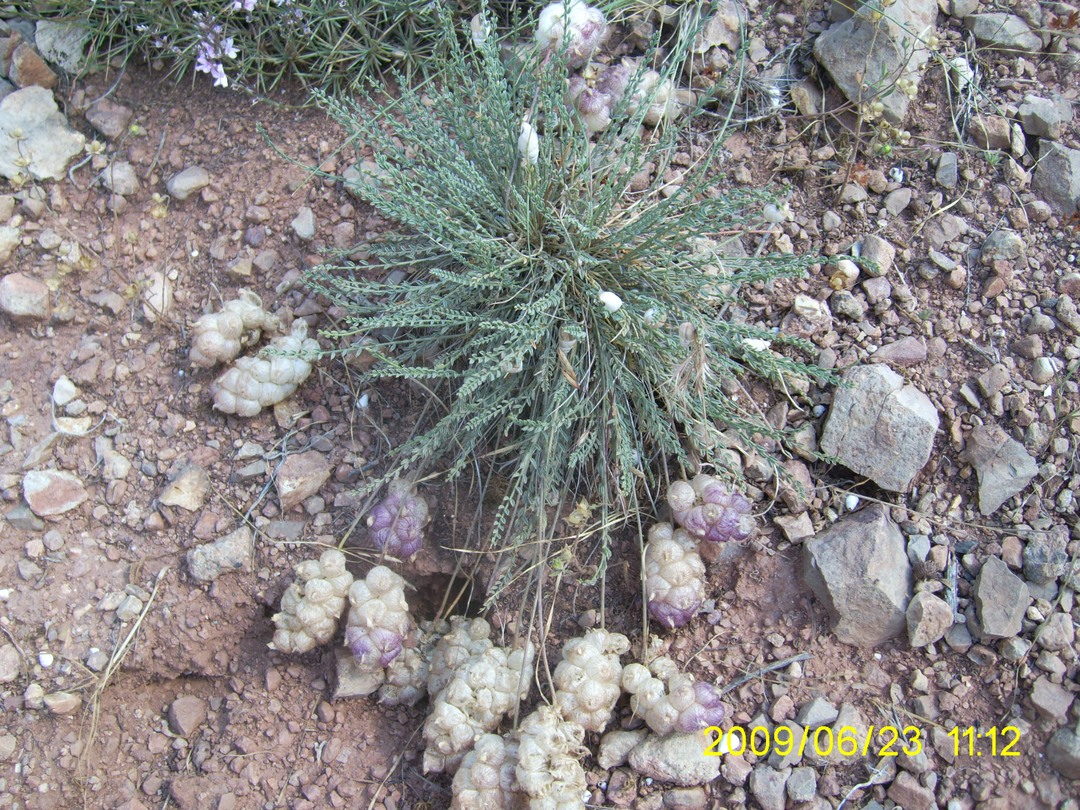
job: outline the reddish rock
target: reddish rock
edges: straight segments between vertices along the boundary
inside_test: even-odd
[[[30,471],[23,479],[23,491],[24,497],[31,510],[40,517],[45,517],[63,514],[75,508],[88,498],[88,494],[80,479],[72,473],[54,470]]]
[[[275,482],[283,513],[286,513],[317,492],[330,476],[331,468],[325,457],[317,451],[312,450],[290,456],[283,463],[277,474]]]
[[[19,88],[31,86],[38,86],[48,89],[53,89],[57,83],[57,76],[37,52],[28,43],[24,42],[17,46],[12,54],[7,76]]]
[[[43,320],[48,318],[50,313],[50,297],[48,288],[43,282],[20,273],[13,273],[0,278],[0,309],[12,318],[18,320]]]
[[[196,696],[184,695],[173,701],[168,710],[168,720],[171,730],[175,733],[186,738],[190,737],[207,718],[207,707],[205,702]]]

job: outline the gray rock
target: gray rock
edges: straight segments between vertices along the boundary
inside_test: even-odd
[[[45,528],[45,523],[33,513],[26,504],[18,504],[10,510],[4,515],[4,519],[14,528],[21,531],[40,531]]]
[[[1009,499],[1023,490],[1038,472],[1037,464],[1020,443],[1011,438],[997,425],[978,425],[969,434],[966,447],[960,455],[960,460],[972,464],[976,471],[979,481],[979,508],[983,515],[990,515]]]
[[[206,169],[200,166],[191,166],[174,175],[167,181],[166,186],[168,192],[174,199],[185,200],[210,184],[210,176]]]
[[[1044,675],[1037,678],[1031,689],[1031,702],[1038,713],[1043,717],[1057,723],[1063,723],[1067,718],[1069,709],[1074,699],[1072,694],[1061,686],[1050,681],[1048,676]]]
[[[822,726],[831,725],[838,718],[838,709],[826,699],[820,696],[814,698],[802,706],[796,716],[796,722],[805,727],[812,730]]]
[[[903,211],[907,209],[911,202],[913,197],[913,191],[911,188],[903,187],[890,192],[884,197],[884,205],[889,214],[894,217],[899,216]]]
[[[919,83],[921,68],[929,58],[930,51],[921,44],[934,30],[938,8],[935,0],[899,0],[889,8],[886,16],[878,20],[872,19],[872,9],[862,6],[851,18],[833,25],[816,39],[814,50],[815,59],[822,65],[849,100],[861,103],[880,101],[884,106],[884,116],[892,125],[900,124],[905,117],[911,100],[907,94],[896,90],[896,81],[902,79]],[[872,82],[881,76],[890,77],[877,87]]]
[[[903,536],[883,505],[873,504],[844,518],[825,531],[804,542],[804,579],[819,600],[824,604],[833,620],[833,631],[839,640],[856,646],[872,647],[901,633],[905,626],[905,613],[912,586],[912,571],[906,555]]]
[[[980,43],[991,49],[1037,53],[1042,49],[1042,41],[1019,16],[994,11],[993,13],[974,14],[964,18],[965,27],[970,31]]]
[[[763,810],[784,810],[786,804],[785,787],[791,772],[790,770],[777,770],[765,764],[759,764],[752,771],[749,780],[749,790]]]
[[[1024,359],[1033,360],[1042,357],[1044,350],[1042,339],[1038,334],[1029,334],[1021,337],[1013,341],[1010,345],[1010,349],[1012,353]]]
[[[1067,126],[1073,118],[1072,106],[1068,100],[1056,95],[1051,100],[1033,95],[1027,95],[1019,107],[1018,114],[1026,135],[1057,141],[1061,139]]]
[[[81,481],[77,476],[70,472],[54,470],[29,471],[23,478],[23,495],[31,510],[40,517],[47,517],[59,515],[74,509],[87,499],[88,494]]]
[[[999,652],[1003,659],[1012,662],[1018,662],[1026,656],[1030,650],[1032,646],[1031,642],[1021,637],[1011,637],[1003,641],[999,647]]]
[[[720,775],[720,757],[705,757],[701,734],[674,733],[663,737],[651,734],[630,752],[628,759],[630,765],[639,775],[681,786],[691,786],[707,784]]]
[[[1075,333],[1080,334],[1080,314],[1071,296],[1066,294],[1059,297],[1055,311],[1058,321]]]
[[[69,73],[77,73],[83,65],[85,49],[90,33],[86,26],[40,19],[36,24],[35,45],[42,57]]]
[[[1028,581],[1038,585],[1044,585],[1052,583],[1065,574],[1069,560],[1067,549],[1070,534],[1066,526],[1058,525],[1045,532],[1036,532],[1028,539],[1023,552],[1023,564],[1024,576]]]
[[[1046,758],[1056,771],[1067,778],[1080,780],[1080,737],[1076,732],[1064,726],[1056,731],[1046,745]]]
[[[666,790],[663,797],[663,807],[667,810],[704,810],[711,806],[704,788],[700,787],[693,787],[689,788],[678,788]]]
[[[849,183],[843,187],[839,200],[843,204],[854,204],[867,200],[869,195],[864,187],[856,183]]]
[[[906,618],[909,642],[913,648],[925,647],[942,639],[953,623],[953,611],[945,601],[928,591],[919,591],[909,603],[906,612]]]
[[[1002,260],[1011,261],[1020,258],[1024,255],[1024,244],[1022,238],[1014,231],[1007,229],[997,229],[988,235],[981,246],[981,261],[986,264],[996,260]]]
[[[1009,570],[1008,566],[998,557],[990,557],[984,563],[976,580],[974,591],[979,623],[984,638],[1006,638],[1017,635],[1020,631],[1024,614],[1031,600],[1026,584]]]
[[[837,389],[821,439],[821,449],[858,474],[867,476],[884,489],[897,492],[907,491],[918,473],[929,459],[939,422],[938,413],[929,398],[886,366],[873,364],[850,368],[843,377],[844,386]]]
[[[6,761],[11,758],[18,746],[18,740],[13,734],[4,734],[0,736],[0,761]]]
[[[608,770],[625,765],[630,751],[644,740],[648,735],[649,731],[645,728],[631,731],[617,729],[604,734],[601,739],[597,759],[598,763],[602,769]]]
[[[956,154],[951,152],[945,152],[940,156],[937,164],[935,178],[937,183],[943,187],[949,189],[955,188],[958,182],[958,159]]]
[[[85,137],[68,126],[66,119],[59,111],[52,92],[42,87],[32,86],[11,93],[0,101],[0,174],[10,179],[27,173],[36,180],[61,179],[64,175],[69,161],[84,150]],[[22,165],[28,157],[30,163]]]
[[[316,233],[316,226],[314,214],[311,208],[306,206],[300,208],[298,213],[291,223],[292,228],[297,237],[303,241],[309,241],[313,239]]]
[[[201,545],[189,550],[186,556],[189,573],[196,580],[202,582],[212,582],[223,574],[234,571],[250,571],[254,550],[254,535],[247,526],[243,525],[227,535],[211,543]]]
[[[15,645],[8,643],[0,647],[0,684],[13,682],[18,678],[21,672],[22,664],[22,660]]]
[[[129,594],[125,596],[115,610],[116,616],[121,622],[130,622],[136,620],[143,610],[143,603],[138,597]]]
[[[171,729],[175,734],[185,738],[190,738],[207,719],[207,704],[201,699],[192,695],[185,695],[174,700],[170,705],[168,711],[168,722]]]
[[[21,243],[21,232],[18,227],[5,225],[0,227],[0,262],[6,262],[13,252]]]
[[[1080,150],[1068,148],[1059,144],[1040,139],[1039,146],[1040,159],[1034,171],[1031,187],[1059,215],[1071,215],[1077,211],[1077,201],[1080,197]]]
[[[923,786],[914,775],[906,771],[900,771],[887,791],[887,796],[905,810],[934,810],[937,806],[933,791]]]
[[[303,453],[290,455],[282,464],[276,476],[275,484],[283,513],[288,512],[309,497],[316,494],[331,474],[331,467],[325,456],[317,451],[311,450]]]
[[[920,364],[926,360],[927,354],[927,348],[923,339],[912,336],[908,336],[885,345],[878,349],[870,358],[871,363],[885,363],[891,366],[900,367],[908,367]]]
[[[862,283],[862,287],[870,303],[874,305],[890,300],[892,293],[892,284],[887,278],[880,276],[865,279]]]
[[[175,506],[190,511],[197,511],[202,507],[208,494],[210,486],[209,476],[205,469],[194,463],[188,463],[180,468],[162,491],[158,498],[161,503],[167,506]]]
[[[867,234],[862,241],[861,256],[862,260],[861,267],[869,276],[886,276],[892,268],[895,259],[896,251],[890,242],[875,234]]]
[[[129,196],[138,192],[140,188],[140,182],[134,167],[129,162],[120,160],[112,163],[101,173],[100,180],[105,187],[114,193],[123,196]]]
[[[1068,613],[1055,612],[1047,619],[1038,632],[1038,644],[1046,650],[1057,651],[1065,650],[1071,646],[1075,637],[1075,630],[1072,618]]]
[[[803,294],[796,294],[791,308],[781,323],[781,329],[785,334],[789,334],[806,339],[816,334],[826,332],[832,327],[832,315],[826,303]]]
[[[109,139],[117,139],[126,133],[133,114],[132,110],[108,99],[101,99],[86,110],[85,117],[88,123],[98,132]]]
[[[839,228],[842,223],[842,220],[839,214],[831,210],[827,210],[822,216],[822,228],[826,233],[831,232]]]
[[[786,790],[788,798],[797,804],[811,801],[815,798],[817,790],[817,771],[811,767],[798,767],[793,769],[786,783]]]
[[[866,305],[847,290],[836,290],[829,296],[829,305],[832,312],[838,315],[857,322],[863,319],[866,313]]]
[[[46,320],[50,313],[50,295],[48,287],[39,280],[20,273],[13,273],[0,278],[0,309],[10,317],[16,320]]]

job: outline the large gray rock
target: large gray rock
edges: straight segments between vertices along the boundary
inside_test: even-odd
[[[804,580],[833,618],[833,631],[839,640],[856,646],[871,647],[902,633],[906,625],[905,613],[912,588],[912,573],[902,534],[884,506],[875,503],[844,518],[825,531],[804,542]]]
[[[50,313],[50,296],[48,287],[42,281],[20,273],[13,273],[0,278],[0,309],[14,320],[43,320],[48,318]]]
[[[717,778],[720,772],[720,757],[704,756],[703,734],[674,733],[663,737],[651,734],[631,751],[628,758],[630,766],[641,776],[682,786],[690,786],[706,784]]]
[[[1024,581],[1011,572],[1006,564],[999,557],[989,557],[984,564],[976,580],[974,594],[980,624],[984,638],[1008,638],[1016,635],[1020,632],[1023,618],[1031,599],[1027,586]]]
[[[1064,727],[1057,730],[1046,745],[1046,757],[1052,767],[1066,778],[1080,780],[1080,738],[1074,730]]]
[[[944,600],[927,591],[920,591],[909,603],[906,614],[909,642],[913,648],[920,648],[936,642],[943,638],[953,623],[953,610]]]
[[[866,104],[877,100],[884,105],[884,116],[891,124],[900,124],[905,117],[912,98],[897,87],[898,80],[915,82],[916,87],[920,79],[920,70],[930,57],[930,51],[922,44],[933,34],[938,8],[936,0],[899,0],[888,8],[885,16],[874,21],[874,7],[869,4],[861,7],[851,18],[835,24],[817,38],[814,47],[815,57],[850,101]]]
[[[1023,569],[1025,578],[1030,582],[1040,586],[1052,583],[1065,574],[1069,563],[1067,548],[1069,540],[1069,528],[1064,525],[1057,525],[1045,532],[1036,532],[1026,542],[1023,552]]]
[[[90,35],[89,27],[83,25],[45,20],[39,20],[36,25],[35,44],[41,56],[69,73],[76,73],[82,68],[86,44]]]
[[[1019,107],[1018,114],[1026,135],[1057,141],[1061,138],[1067,125],[1071,122],[1073,115],[1072,107],[1069,101],[1058,95],[1048,99],[1033,95],[1027,95]]]
[[[858,474],[867,476],[884,489],[897,492],[908,491],[916,475],[928,461],[939,422],[937,410],[928,397],[885,365],[855,366],[844,375],[843,384],[836,392],[821,440],[821,449]]]
[[[994,13],[974,14],[964,18],[964,24],[980,43],[989,48],[994,49],[1035,53],[1042,49],[1042,41],[1019,16],[994,11]]]
[[[960,460],[969,463],[975,468],[979,481],[979,509],[984,516],[994,512],[1010,498],[1022,491],[1038,472],[1037,464],[1020,443],[1012,439],[997,425],[979,425],[974,428],[968,438],[965,449],[960,455]]]
[[[245,525],[238,528],[229,534],[211,543],[200,545],[188,551],[186,557],[189,572],[194,579],[203,582],[212,582],[223,574],[234,571],[249,571],[254,553],[254,537],[250,529]]]
[[[59,111],[51,91],[37,86],[30,86],[7,95],[0,103],[0,174],[9,179],[27,173],[37,180],[62,178],[70,159],[83,151],[85,137],[68,126],[66,119]]]
[[[1059,144],[1040,139],[1039,149],[1040,159],[1034,171],[1032,179],[1032,190],[1037,194],[1059,214],[1069,216],[1077,211],[1077,201],[1080,197],[1080,150],[1068,148]]]

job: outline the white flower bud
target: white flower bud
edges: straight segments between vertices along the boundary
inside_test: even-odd
[[[599,296],[600,302],[608,313],[613,314],[619,310],[624,304],[623,300],[615,293],[608,291],[602,291]]]
[[[524,162],[528,165],[537,165],[539,157],[539,142],[538,135],[534,127],[527,120],[523,120],[520,134],[517,145],[518,151]]]

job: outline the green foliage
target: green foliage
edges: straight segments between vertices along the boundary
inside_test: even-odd
[[[428,0],[257,0],[247,3],[230,0],[194,0],[180,3],[169,0],[41,0],[31,5],[38,18],[67,21],[86,26],[91,34],[90,53],[104,65],[124,64],[133,57],[162,61],[178,79],[199,68],[200,56],[208,56],[204,63],[221,65],[212,75],[219,85],[226,81],[261,93],[272,89],[286,76],[293,75],[308,84],[336,92],[353,88],[390,67],[408,76],[423,74],[444,52],[438,8]],[[219,45],[229,39],[236,55],[230,57]],[[459,11],[467,12],[468,0]]]
[[[602,571],[614,528],[633,514],[643,494],[662,490],[669,462],[691,471],[701,461],[722,469],[718,431],[731,431],[752,447],[778,435],[752,403],[730,397],[728,385],[747,372],[776,382],[788,374],[821,378],[825,373],[745,340],[799,343],[726,317],[740,285],[803,272],[808,261],[786,256],[724,258],[719,243],[759,224],[766,193],[736,190],[718,172],[724,132],[699,109],[657,131],[641,127],[646,103],[631,115],[627,99],[640,89],[643,70],[637,70],[609,128],[591,139],[564,100],[567,71],[558,54],[547,60],[521,47],[510,60],[492,36],[478,46],[461,43],[446,19],[447,70],[437,80],[388,102],[371,95],[357,102],[319,94],[319,101],[355,144],[369,146],[380,169],[352,188],[399,227],[364,246],[370,257],[363,265],[322,266],[311,272],[309,282],[346,312],[343,328],[326,334],[350,345],[363,338],[378,338],[370,381],[413,380],[438,393],[446,409],[396,450],[383,479],[441,468],[452,480],[481,459],[492,464],[501,492],[490,530],[490,548],[505,550],[551,539],[556,523],[581,496],[598,505]],[[518,150],[525,119],[539,130],[539,156],[534,166]],[[671,185],[672,158],[692,144],[694,160]],[[669,75],[681,66],[690,34],[667,57]],[[613,312],[601,302],[604,292],[617,295],[624,305]],[[638,174],[651,163],[656,172],[643,188]],[[405,271],[401,281],[381,281],[393,270]]]

